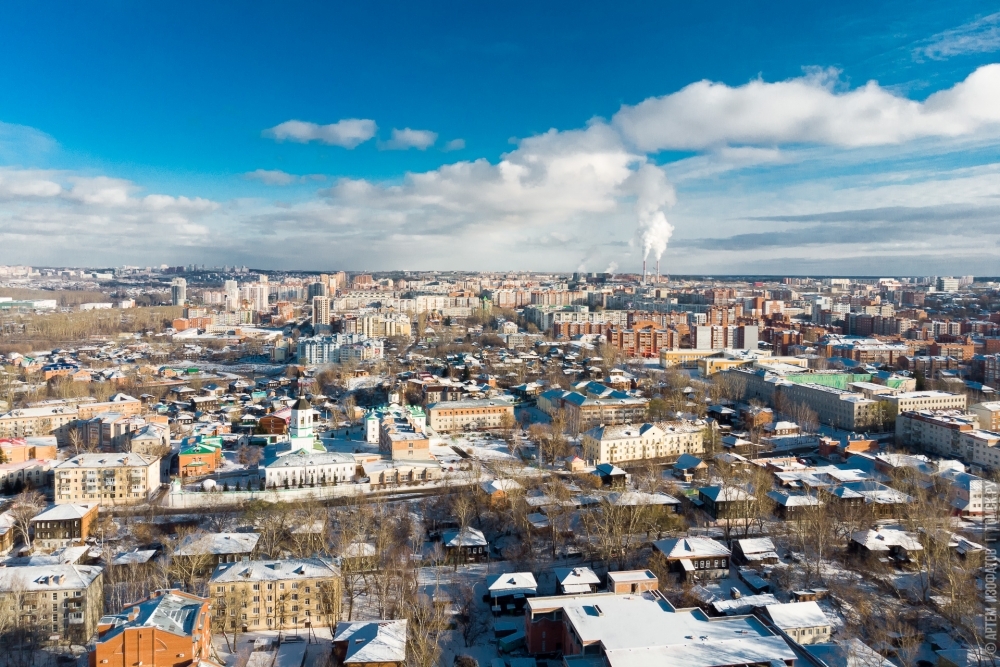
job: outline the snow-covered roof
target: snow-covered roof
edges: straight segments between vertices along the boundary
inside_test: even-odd
[[[528,572],[515,572],[496,575],[487,578],[488,589],[493,595],[498,595],[530,592],[535,593],[537,589],[537,583],[532,573]]]
[[[320,558],[297,558],[284,560],[269,560],[227,563],[220,563],[213,574],[210,583],[225,583],[250,580],[255,581],[264,581],[306,579],[322,579],[339,576],[339,568],[327,560]]]
[[[137,565],[144,564],[150,561],[157,553],[155,549],[147,550],[137,550],[129,551],[117,554],[112,561],[112,565],[118,566],[131,565]]]
[[[44,511],[32,518],[32,522],[41,521],[60,521],[81,519],[98,506],[94,503],[86,504],[74,504],[56,505]]]
[[[101,620],[101,624],[110,624],[115,627],[102,637],[104,641],[123,631],[127,627],[153,627],[176,635],[190,636],[198,629],[196,623],[206,600],[195,596],[178,591],[171,591],[125,608],[121,614],[104,616]]]
[[[495,479],[482,482],[480,486],[485,493],[489,495],[493,495],[497,493],[508,493],[523,488],[521,484],[511,479]]]
[[[668,558],[686,558],[716,556],[729,556],[731,551],[722,544],[711,539],[698,537],[687,537],[685,538],[668,538],[654,542],[654,547],[660,551]]]
[[[22,585],[25,592],[41,592],[63,590],[80,590],[85,589],[103,572],[103,568],[98,566],[70,565],[53,565],[32,565],[0,568],[0,590],[11,590],[15,584]]]
[[[721,599],[712,601],[711,605],[717,613],[725,615],[738,615],[751,613],[754,608],[763,607],[776,604],[779,602],[773,594],[767,593],[766,594],[750,595],[746,595],[736,599]]]
[[[600,579],[596,573],[588,567],[581,566],[572,568],[555,568],[554,573],[557,580],[564,590],[569,590],[569,586],[583,586],[589,591],[591,585],[600,585]]]
[[[768,555],[772,554],[776,555],[776,548],[771,539],[767,537],[755,538],[741,539],[737,540],[741,551],[745,556],[758,555]]]
[[[487,546],[488,543],[483,533],[479,530],[474,528],[468,527],[462,531],[454,530],[443,533],[442,540],[445,546],[452,547]]]
[[[565,621],[584,645],[599,642],[603,645],[607,663],[619,667],[709,667],[721,664],[749,664],[791,661],[797,658],[785,641],[773,633],[758,619],[751,616],[711,619],[700,609],[676,610],[658,592],[651,591],[642,594],[618,595],[607,593],[529,599],[527,603],[532,614],[561,609]]]
[[[627,491],[625,492],[614,492],[608,495],[608,500],[612,505],[621,506],[662,505],[680,505],[680,501],[676,498],[667,494],[661,492],[653,493],[647,493],[639,491]]]
[[[333,639],[333,643],[346,643],[347,649],[343,661],[344,665],[371,663],[404,663],[406,658],[407,620],[382,620],[347,622],[341,622],[337,624]]]
[[[805,602],[794,602],[783,604],[772,604],[765,607],[768,614],[776,626],[784,630],[799,628],[829,627],[830,622],[816,601],[807,601]]]
[[[882,656],[856,638],[802,646],[806,651],[821,661],[828,667],[896,667],[895,663]]]
[[[893,546],[898,546],[908,551],[918,551],[924,549],[919,541],[902,530],[886,528],[876,530],[868,530],[855,532],[851,536],[852,541],[860,544],[870,551],[888,551]]]
[[[190,556],[210,554],[239,554],[252,552],[260,538],[258,533],[211,533],[207,534],[193,534],[186,537],[176,551],[175,555]]]
[[[821,504],[817,497],[812,495],[800,493],[789,493],[781,491],[770,491],[766,495],[779,504],[785,507],[794,507],[817,506]]]

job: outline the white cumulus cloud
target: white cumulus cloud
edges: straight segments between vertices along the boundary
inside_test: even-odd
[[[281,186],[288,185],[298,180],[297,177],[280,170],[270,170],[259,169],[244,174],[244,178],[251,180],[257,180],[267,185],[277,185]]]
[[[264,136],[280,141],[288,140],[303,143],[314,141],[330,145],[337,145],[345,148],[352,149],[374,137],[377,129],[375,121],[368,119],[343,119],[336,123],[324,125],[297,120],[289,120],[264,131]]]
[[[438,136],[435,132],[427,130],[416,130],[409,128],[399,129],[393,128],[391,139],[383,144],[382,147],[389,150],[407,150],[411,148],[416,148],[420,150],[425,150],[436,142]]]
[[[772,146],[788,144],[818,144],[848,148],[896,144],[920,138],[966,136],[988,127],[1000,127],[1000,63],[979,67],[964,80],[919,102],[894,94],[873,81],[853,90],[839,91],[836,70],[815,70],[802,77],[773,83],[757,80],[735,87],[707,81],[695,82],[675,93],[645,100],[634,106],[624,105],[612,120],[626,139],[644,153],[669,149],[702,150],[728,145],[747,146]]]

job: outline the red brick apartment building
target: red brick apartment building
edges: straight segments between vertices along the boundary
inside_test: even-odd
[[[216,664],[209,658],[212,632],[210,610],[210,600],[177,590],[158,591],[148,599],[125,607],[120,614],[102,617],[98,627],[98,639],[89,657],[89,667],[133,667],[138,664],[147,667],[186,667],[194,663]]]

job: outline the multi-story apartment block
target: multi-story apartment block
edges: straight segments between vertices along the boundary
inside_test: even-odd
[[[903,412],[896,417],[896,440],[898,444],[917,448],[926,453],[947,457],[958,457],[963,455],[962,435],[978,430],[978,420],[976,416],[953,410],[925,410]]]
[[[85,503],[94,502],[105,505],[128,505],[145,503],[160,486],[160,459],[133,453],[123,454],[99,454],[89,453],[76,456],[60,464],[55,468],[54,493],[56,504]]]
[[[456,401],[446,401],[434,403],[427,406],[429,425],[436,432],[448,432],[466,429],[495,429],[503,427],[505,420],[511,423],[514,417],[514,409],[513,404],[497,399],[471,399]]]
[[[85,644],[95,633],[104,608],[103,568],[98,566],[70,565],[31,565],[0,568],[0,607],[14,622],[35,628],[47,635],[56,635],[77,644]]]
[[[881,396],[879,400],[884,401],[886,406],[887,416],[890,420],[904,412],[927,410],[965,410],[968,398],[963,394],[954,394],[938,391],[914,391],[912,392],[903,392],[892,395]]]
[[[695,349],[721,349],[728,348],[757,350],[759,330],[756,325],[743,325],[739,326],[727,325],[697,325],[691,328],[691,347]]]
[[[80,417],[76,407],[65,405],[14,409],[0,416],[0,438],[25,438],[35,436],[55,436],[59,445],[66,445],[69,440],[69,433],[74,424]]]
[[[217,663],[211,660],[212,612],[209,598],[203,598],[176,589],[156,592],[148,599],[125,606],[120,613],[100,618],[99,636],[89,657],[89,667],[132,667],[138,665],[147,665],[151,667],[186,667],[194,663],[205,667],[216,667]]]
[[[330,324],[330,300],[328,296],[318,295],[312,297],[312,311],[311,322],[314,328],[320,327],[327,331]]]
[[[616,425],[640,423],[644,420],[648,406],[648,399],[633,396],[596,383],[592,383],[585,388],[586,393],[554,389],[541,393],[538,398],[538,407],[549,414],[554,414],[560,410],[564,410],[569,426],[575,430],[581,432],[600,425]],[[595,392],[594,387],[602,387],[603,391]]]
[[[297,349],[299,363],[315,365],[340,362],[351,359],[360,361],[371,359],[378,359],[384,357],[384,341],[379,339],[371,339],[363,334],[336,334],[328,336],[319,336],[299,339]]]
[[[703,438],[701,428],[691,423],[681,422],[654,424],[650,423],[615,426],[598,426],[583,433],[581,440],[584,458],[598,465],[606,463],[620,464],[647,459],[675,459],[682,454],[700,454],[704,452]]]
[[[806,383],[788,383],[782,385],[780,389],[782,399],[790,404],[802,403],[817,413],[818,420],[823,423],[847,430],[863,430],[880,426],[884,420],[879,401],[870,399],[861,394],[818,384]]]
[[[647,321],[634,323],[630,328],[620,327],[610,327],[605,333],[608,344],[620,349],[629,357],[657,357],[661,348],[677,348],[680,343],[680,337],[677,331],[658,327],[655,323]]]
[[[319,558],[284,559],[220,564],[209,581],[209,590],[215,602],[216,628],[225,631],[239,628],[243,631],[284,630],[294,628],[333,627],[339,619],[342,590],[341,570],[330,561]]]

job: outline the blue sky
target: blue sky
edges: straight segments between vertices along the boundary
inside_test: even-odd
[[[23,4],[6,8],[0,40],[0,188],[0,262],[47,264],[245,263],[263,268],[637,269],[645,254],[673,272],[872,273],[997,273],[1000,144],[1000,72],[1000,6],[979,2],[921,3],[547,3],[92,3]]]

